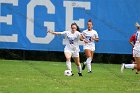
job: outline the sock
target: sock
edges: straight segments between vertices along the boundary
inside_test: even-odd
[[[78,67],[77,65],[78,73],[82,73],[81,63]]]
[[[86,61],[85,63],[84,61],[84,65],[87,65]]]
[[[88,58],[87,58],[86,62],[87,64],[88,72],[92,71],[91,70],[91,64],[92,58],[90,57]]]
[[[134,68],[134,64],[125,64],[125,66],[124,64],[125,68],[132,68],[133,69]]]
[[[71,64],[71,62],[70,61],[66,61],[66,63],[67,69],[72,71]]]

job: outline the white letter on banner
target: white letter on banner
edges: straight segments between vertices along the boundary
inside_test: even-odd
[[[17,42],[18,40],[18,35],[16,34],[12,34],[12,36],[4,36],[0,35],[0,42]],[[8,25],[12,25],[12,15],[8,15],[5,17],[6,16],[1,16],[0,14],[0,23],[7,23]],[[1,8],[1,4],[4,3],[10,3],[14,5],[12,6],[18,6],[18,0],[0,0],[0,6]],[[0,12],[1,14],[1,10],[0,8]],[[0,28],[0,30],[1,30],[1,29]]]
[[[90,10],[91,8],[90,4],[92,3],[88,2],[76,1],[64,1],[64,5],[66,8],[66,28],[64,29],[70,29],[70,27],[71,23],[76,22],[77,24],[80,28],[84,28],[84,19],[79,19],[79,21],[73,20],[73,16],[74,16],[73,12],[73,8],[85,8],[86,10]],[[79,41],[79,44],[81,45],[85,44],[81,41]],[[63,43],[64,45],[66,41],[64,40],[66,39],[63,39]]]
[[[53,4],[52,4],[50,0],[31,0],[27,6],[27,21],[26,28],[27,26],[26,31],[27,31],[26,34],[27,38],[29,39],[31,43],[48,44],[54,39],[54,35],[53,35],[49,33],[45,36],[47,37],[42,38],[40,37],[36,37],[34,34],[34,9],[37,5],[44,6],[48,9],[48,13],[51,14],[55,14],[55,8]],[[47,29],[50,29],[54,31],[54,24],[55,26],[54,22],[44,22],[44,26],[47,27],[49,28]]]
[[[90,2],[74,1],[64,1],[64,5],[66,8],[66,28],[64,29],[69,29],[69,28],[71,24],[71,23],[76,22],[79,26],[80,28],[84,28],[84,19],[79,19],[79,21],[73,20],[73,14],[74,16],[73,11],[74,6],[76,8],[85,8],[86,10],[90,10]],[[80,14],[79,13],[79,15],[80,15]]]

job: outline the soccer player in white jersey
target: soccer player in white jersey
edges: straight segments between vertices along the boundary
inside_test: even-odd
[[[76,31],[80,29],[79,28],[76,23],[72,23],[71,26],[71,31],[58,32],[54,32],[50,31],[49,32],[56,35],[64,35],[66,40],[66,45],[64,49],[64,53],[66,58],[66,63],[67,69],[72,71],[71,62],[71,57],[74,59],[75,63],[77,66],[79,76],[82,76],[82,70],[80,62],[79,53],[80,49],[79,48],[79,43],[78,43],[81,37],[81,33],[78,31]],[[74,75],[73,73],[72,75]]]
[[[125,64],[123,63],[121,67],[121,72],[123,72],[124,68],[136,69],[137,70],[136,73],[137,75],[140,70],[140,26],[137,22],[136,25],[136,26],[138,29],[136,33],[136,42],[133,49],[133,56],[135,60],[136,64]]]
[[[92,61],[95,49],[95,41],[98,42],[99,40],[98,34],[95,30],[91,29],[93,28],[93,24],[91,19],[90,19],[87,24],[88,28],[88,29],[83,31],[82,34],[82,40],[84,41],[84,45],[83,48],[87,59],[83,64],[82,70],[84,70],[86,65],[87,65],[88,71],[88,73],[91,73],[92,72],[91,65],[91,61]]]

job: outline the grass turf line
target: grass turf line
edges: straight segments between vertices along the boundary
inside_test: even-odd
[[[120,65],[114,64],[92,64],[93,73],[89,74],[88,72],[87,74],[87,67],[83,72],[83,77],[79,77],[77,73],[76,65],[73,63],[72,64],[73,71],[75,75],[71,77],[68,77],[64,76],[64,71],[66,68],[65,62],[54,62],[34,61],[29,61],[9,60],[0,60],[0,93],[94,93],[139,93],[140,91],[140,87],[139,89],[140,83],[140,74],[136,75],[135,76],[135,71],[130,70],[132,69],[126,70],[125,69],[124,73],[120,73]]]

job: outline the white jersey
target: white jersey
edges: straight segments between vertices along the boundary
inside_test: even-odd
[[[136,42],[133,49],[139,51],[140,51],[140,31],[137,31],[136,36]]]
[[[98,33],[94,30],[91,31],[85,30],[82,32],[83,38],[84,36],[86,40],[90,42],[83,44],[86,45],[93,45],[91,46],[95,47],[95,41],[91,39],[94,38],[99,38],[98,35]]]
[[[77,42],[79,42],[81,33],[77,31],[73,33],[70,31],[65,31],[60,33],[64,35],[66,40],[66,44],[65,48],[69,48],[70,50],[79,52],[80,51],[79,47],[79,43]]]

